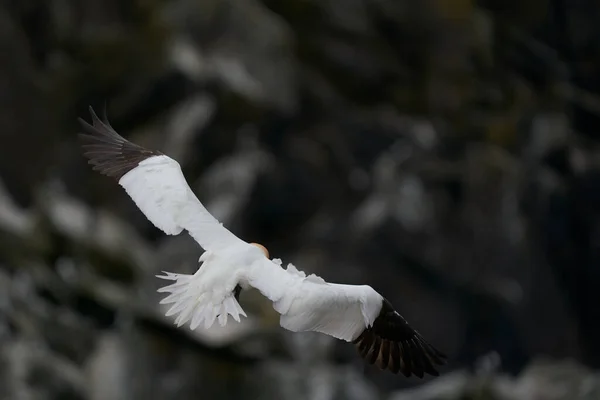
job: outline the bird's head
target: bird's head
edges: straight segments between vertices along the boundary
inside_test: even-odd
[[[262,250],[266,258],[269,259],[270,257],[268,250],[263,245],[256,243],[249,243],[252,245]]]

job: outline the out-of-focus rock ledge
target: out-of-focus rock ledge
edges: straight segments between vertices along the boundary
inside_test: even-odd
[[[226,328],[194,331],[175,327],[159,305],[157,273],[163,270],[192,274],[202,250],[186,234],[168,238],[150,224],[117,184],[89,169],[76,142],[76,117],[89,118],[86,107],[107,102],[109,118],[120,133],[144,146],[158,148],[178,160],[194,192],[227,227],[249,240],[264,242],[274,255],[335,282],[369,283],[392,301],[425,336],[456,360],[469,364],[486,348],[499,349],[505,370],[522,371],[523,363],[538,354],[566,357],[577,355],[590,364],[600,361],[598,312],[597,236],[600,220],[597,140],[583,140],[574,99],[598,114],[597,2],[561,2],[577,14],[569,29],[574,49],[586,49],[568,70],[551,44],[563,43],[544,1],[512,2],[361,0],[58,0],[0,1],[0,50],[7,55],[0,64],[0,135],[2,139],[0,203],[0,400],[161,400],[165,399],[356,400],[441,399],[553,400],[598,398],[597,375],[575,364],[536,361],[516,377],[458,371],[450,364],[439,379],[406,379],[365,367],[353,347],[324,336],[285,332],[270,304],[255,293],[242,293],[243,307],[251,317]],[[596,135],[597,121],[579,117]],[[577,77],[579,88],[568,88],[567,76]]]
[[[493,400],[593,400],[600,399],[600,373],[592,371],[573,361],[558,361],[540,358],[534,361],[519,375],[515,377],[493,373],[472,374],[462,370],[448,373],[421,386],[407,390],[402,390],[391,395],[388,400],[464,400],[468,399]]]

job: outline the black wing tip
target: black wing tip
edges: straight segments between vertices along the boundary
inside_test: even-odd
[[[103,108],[102,109],[102,118],[99,118],[93,107],[90,105],[88,106],[88,110],[91,116],[94,121],[98,121],[108,125],[107,112],[107,105],[105,101]]]
[[[421,379],[426,375],[439,376],[438,366],[444,366],[447,362],[447,356],[430,344],[415,330],[410,327],[403,317],[394,311],[387,311],[376,320],[373,326],[364,330],[359,337],[353,341],[361,357],[371,365],[375,364],[382,370],[386,369],[395,374],[402,374],[406,377],[415,376]]]
[[[92,122],[91,124],[87,121],[80,117],[77,118],[83,130],[83,132],[78,133],[79,139],[83,141],[82,146],[88,146],[92,144],[101,144],[105,146],[120,147],[127,140],[118,134],[112,127],[108,121],[108,120],[105,114],[102,120],[97,115],[92,107],[89,105],[89,111],[91,115]]]
[[[92,127],[101,132],[110,134],[110,136],[120,136],[115,132],[110,123],[107,116],[107,109],[105,104],[102,113],[102,117],[100,118],[92,106],[88,106],[88,111],[91,117],[91,124],[82,118],[78,117],[79,122],[85,127]]]
[[[120,180],[122,176],[139,165],[140,162],[150,157],[163,154],[157,151],[151,151],[130,142],[118,134],[111,126],[106,115],[106,107],[105,105],[102,119],[98,117],[92,106],[89,106],[89,110],[92,120],[91,124],[82,118],[78,118],[84,132],[79,132],[78,136],[83,152],[83,156],[88,159],[88,163],[92,165],[92,169],[104,175]]]
[[[437,366],[442,366],[446,364],[447,360],[446,356],[432,346],[426,343],[421,344],[416,341],[394,341],[387,339],[382,339],[374,334],[362,336],[362,340],[354,341],[361,356],[368,364],[375,365],[382,370],[388,370],[394,374],[401,374],[408,378],[412,376],[422,379],[427,375],[436,377],[441,376]]]
[[[424,374],[438,377],[440,374],[437,367],[447,365],[447,356],[443,353],[427,342],[419,336],[411,342],[415,345],[412,347],[413,352],[410,357],[419,361],[421,374],[416,376],[423,378]]]
[[[396,374],[401,373],[407,377],[414,375],[422,379],[425,375],[440,376],[436,366],[444,366],[447,362],[447,356],[426,341],[419,332],[412,328],[408,323],[394,308],[390,301],[384,298],[381,311],[372,326],[364,331],[355,342],[362,348],[365,355],[373,351],[376,336],[386,344],[380,348],[388,351],[388,355],[382,354],[366,360],[371,361],[377,361],[380,369],[387,369]],[[374,350],[380,351],[376,347]]]

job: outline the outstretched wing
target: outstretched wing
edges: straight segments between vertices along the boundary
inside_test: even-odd
[[[408,378],[412,373],[422,379],[425,373],[435,376],[439,375],[435,365],[444,365],[446,361],[446,356],[431,345],[415,330],[405,320],[393,307],[388,300],[383,299],[383,304],[379,315],[375,320],[372,326],[364,330],[360,336],[353,341],[362,357],[370,364],[375,364],[382,369],[388,369],[394,373],[402,372]]]
[[[204,249],[214,252],[233,246],[248,246],[249,244],[240,239],[224,227],[208,212],[192,191],[184,177],[179,162],[157,151],[149,150],[130,142],[121,136],[110,126],[105,115],[101,121],[90,106],[92,125],[80,119],[84,132],[79,134],[85,156],[96,171],[116,179],[147,218],[158,228],[170,235],[177,235],[185,229]]]
[[[413,374],[421,378],[426,373],[437,376],[435,365],[444,365],[445,356],[424,340],[393,308],[389,302],[368,285],[348,285],[329,283],[314,275],[307,276],[289,263],[287,269],[282,269],[274,262],[266,260],[265,262],[254,264],[248,278],[249,285],[257,289],[273,302],[274,309],[281,314],[280,326],[293,332],[314,331],[326,334],[342,340],[355,343],[362,357],[368,362],[390,370],[394,373],[402,372],[406,376]]]
[[[273,302],[274,309],[281,315],[280,322],[282,327],[294,332],[311,331],[317,331],[350,342],[356,338],[364,329],[368,322],[372,323],[379,313],[382,297],[369,286],[344,285],[328,283],[318,276],[312,275],[307,276],[304,272],[298,271],[292,264],[288,264],[287,269],[283,269],[280,265],[280,260],[265,260],[261,262],[256,262],[245,273],[245,283],[256,289],[264,296]]]

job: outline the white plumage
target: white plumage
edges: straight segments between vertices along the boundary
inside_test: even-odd
[[[155,155],[144,160],[120,178],[119,183],[125,190],[148,219],[158,228],[170,235],[177,235],[185,229],[204,249],[219,252],[227,249],[244,247],[245,243],[225,228],[210,214],[193,193],[182,173],[179,163],[165,155]]]
[[[307,276],[289,264],[286,270],[281,268],[280,263],[268,259],[262,250],[240,239],[229,231],[210,214],[192,191],[184,177],[179,163],[166,155],[154,155],[145,159],[122,176],[118,181],[149,221],[168,235],[176,235],[185,230],[206,250],[199,260],[201,265],[194,275],[167,273],[158,277],[176,282],[159,290],[171,294],[160,303],[173,304],[166,316],[175,316],[175,323],[180,326],[190,322],[191,329],[195,329],[202,323],[208,329],[218,316],[220,325],[226,325],[228,315],[239,321],[239,315],[246,315],[234,296],[233,290],[238,284],[244,288],[254,287],[273,302],[275,310],[281,314],[281,326],[292,331],[317,331],[348,341],[354,340],[366,327],[371,326],[382,306],[382,297],[369,286],[353,286],[328,283],[313,275]]]
[[[227,313],[239,322],[239,315],[246,315],[234,297],[233,290],[238,283],[243,288],[253,287],[273,302],[274,309],[281,314],[280,325],[293,332],[311,331],[321,332],[346,341],[354,341],[366,327],[371,326],[381,309],[382,297],[369,286],[354,286],[328,283],[314,275],[307,276],[299,271],[290,263],[286,269],[281,268],[279,260],[268,260],[260,249],[248,244],[249,247],[218,256],[207,250],[200,259],[202,265],[194,275],[167,273],[158,277],[175,281],[174,283],[158,290],[171,294],[162,300],[163,304],[173,304],[167,315],[179,315],[176,324],[181,325],[191,321],[190,327],[194,329],[204,320],[204,327],[210,327],[218,315],[219,323],[223,325],[227,322]]]
[[[238,323],[241,316],[247,316],[237,300],[236,288],[255,288],[272,302],[274,308],[280,315],[280,326],[293,332],[314,331],[323,333],[345,341],[358,343],[362,356],[395,372],[414,373],[421,377],[424,373],[437,374],[432,365],[444,356],[421,338],[379,293],[367,285],[349,285],[329,283],[315,275],[307,275],[289,263],[284,270],[279,259],[269,259],[266,249],[243,241],[228,230],[211,215],[191,190],[177,161],[159,152],[145,149],[126,140],[116,133],[105,118],[102,122],[91,109],[93,126],[82,121],[87,134],[83,134],[85,154],[96,171],[116,178],[141,211],[157,228],[170,235],[177,235],[186,229],[205,251],[199,260],[200,266],[193,275],[166,272],[158,277],[170,281],[169,285],[160,288],[159,292],[168,294],[160,303],[171,305],[166,316],[172,316],[177,327],[189,323],[190,328],[209,327],[217,320],[222,325],[226,324],[230,315]]]

